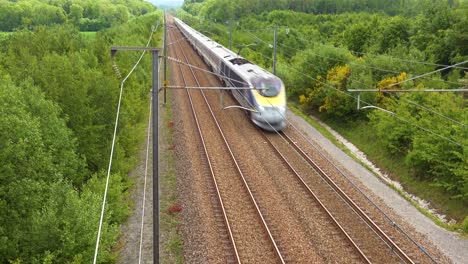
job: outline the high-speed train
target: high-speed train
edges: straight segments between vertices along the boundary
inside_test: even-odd
[[[234,87],[238,87],[241,89],[233,89],[232,93],[241,106],[250,110],[250,118],[255,124],[263,129],[270,131],[282,131],[286,126],[286,94],[284,84],[279,78],[228,49],[195,30],[179,19],[175,18],[174,19],[177,26],[202,57],[206,63],[210,65],[213,71],[224,81],[227,86]]]

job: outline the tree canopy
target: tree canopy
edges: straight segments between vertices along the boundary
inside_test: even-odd
[[[52,1],[44,0],[22,0],[16,1],[0,0],[0,31],[12,31],[20,29],[31,29],[36,26],[69,23],[76,25],[82,31],[97,31],[101,29],[108,28],[112,25],[128,22],[129,18],[146,14],[155,10],[155,7],[150,3],[138,0],[87,0],[83,1],[73,0],[56,0]]]
[[[119,4],[108,5],[103,1],[57,1],[38,2],[28,7],[50,9],[52,14],[65,14],[62,20],[55,20],[54,25],[40,25],[8,34],[0,39],[0,142],[0,263],[90,263],[93,258],[111,143],[118,97],[119,80],[112,68],[109,49],[110,45],[144,45],[151,33],[151,28],[163,15],[158,11],[145,14],[147,4],[137,1],[115,1],[144,8],[132,15],[127,14],[128,23],[110,22],[115,24],[90,38],[79,32],[80,25],[68,20],[72,18],[76,21],[85,18],[102,20],[102,9],[92,9],[93,5],[123,11]],[[111,176],[99,255],[99,263],[110,263],[116,258],[112,248],[119,235],[119,226],[127,216],[129,205],[124,199],[130,183],[126,175],[135,163],[135,154],[143,137],[149,99],[151,76],[144,72],[137,71],[126,83]],[[135,63],[135,54],[120,53],[115,58],[115,62],[124,73]],[[26,10],[31,1],[3,2],[0,11],[6,6]],[[159,28],[151,42],[158,46],[163,31]],[[150,59],[145,57],[139,67],[150,69]]]

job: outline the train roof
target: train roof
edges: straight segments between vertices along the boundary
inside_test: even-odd
[[[222,60],[227,64],[231,64],[230,68],[236,70],[240,74],[250,79],[256,76],[261,75],[267,77],[277,77],[271,73],[256,65],[220,44],[201,33],[195,30],[179,19],[175,18],[176,22],[181,26],[191,35],[214,53],[218,58]]]

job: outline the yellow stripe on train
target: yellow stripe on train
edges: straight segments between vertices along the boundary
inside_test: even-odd
[[[271,97],[265,97],[260,94],[257,90],[252,90],[256,100],[258,103],[258,104],[266,106],[272,105],[273,106],[281,106],[285,105],[285,99],[286,97],[284,88],[281,88],[280,92],[277,96]]]

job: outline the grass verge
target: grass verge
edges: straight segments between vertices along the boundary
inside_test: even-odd
[[[81,35],[87,39],[90,40],[94,40],[96,37],[96,33],[98,32],[90,31],[83,31],[79,33],[81,34],[79,35]]]
[[[162,248],[163,252],[163,258],[161,259],[161,263],[183,263],[183,245],[182,238],[178,231],[178,227],[180,223],[180,218],[179,213],[181,210],[177,195],[175,169],[173,147],[173,132],[171,122],[172,117],[171,102],[169,99],[165,106],[164,122],[167,126],[166,132],[164,134],[163,140],[166,140],[168,148],[166,149],[162,149],[161,153],[167,164],[165,171],[162,171],[160,184],[161,188],[160,205],[161,210],[160,217],[160,230],[163,244]]]

